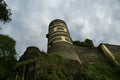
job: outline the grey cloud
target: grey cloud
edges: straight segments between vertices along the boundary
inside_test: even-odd
[[[4,27],[2,33],[7,34],[8,34],[12,37],[17,41],[17,45],[16,46],[17,52],[21,51],[24,52],[27,46],[36,46],[45,51],[47,50],[47,40],[45,36],[48,32],[48,26],[51,20],[58,18],[62,19],[67,23],[71,36],[73,40],[79,40],[83,41],[84,39],[88,38],[92,39],[95,43],[96,46],[102,42],[114,44],[120,44],[120,36],[119,38],[120,31],[119,33],[120,27],[119,28],[120,22],[120,13],[119,15],[120,9],[120,1],[118,0],[68,0],[42,0],[6,0],[9,6],[12,10],[13,15],[12,16],[12,22],[8,23],[10,24],[1,25]],[[7,27],[7,28],[5,27],[6,25]]]

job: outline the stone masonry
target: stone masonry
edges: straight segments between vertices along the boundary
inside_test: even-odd
[[[71,37],[70,36],[67,26],[67,25],[63,20],[58,19],[54,20],[49,24],[49,30],[47,35],[46,36],[48,39],[48,52],[47,50],[48,54],[52,53],[56,53],[61,56],[65,58],[66,59],[71,59],[79,61],[81,64],[81,62],[76,53],[75,52]]]

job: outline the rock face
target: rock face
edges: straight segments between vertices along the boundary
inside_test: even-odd
[[[48,32],[50,33],[47,34],[48,42],[48,54],[52,53],[56,53],[61,56],[67,59],[71,59],[79,61],[81,64],[81,62],[76,53],[75,52],[74,48],[73,43],[68,30],[67,25],[63,20],[57,19],[55,20],[54,20],[50,23],[49,27],[49,31]]]

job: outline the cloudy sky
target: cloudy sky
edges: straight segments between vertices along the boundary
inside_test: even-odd
[[[120,45],[120,0],[5,0],[9,7],[12,11],[12,20],[10,23],[4,24],[0,23],[1,27],[3,28],[1,32],[0,30],[0,33],[8,35],[16,40],[16,48],[17,52],[21,55],[26,49],[26,47],[31,46],[36,46],[41,50],[47,51],[47,38],[45,37],[48,32],[48,26],[51,21],[58,18],[63,20],[67,23],[71,36],[73,40],[78,40],[82,41],[87,38],[91,39],[93,40],[95,45],[97,46],[101,43],[117,44]]]

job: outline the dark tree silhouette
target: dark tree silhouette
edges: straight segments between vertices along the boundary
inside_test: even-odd
[[[17,53],[16,53],[15,49],[15,45],[16,41],[8,36],[9,35],[4,35],[0,34],[0,80],[15,80],[16,71],[15,66],[16,68],[16,64],[17,60],[16,62],[16,57],[15,57]]]
[[[5,23],[11,21],[11,17],[10,19],[11,14],[12,14],[10,9],[8,9],[8,6],[4,0],[0,0],[0,21],[1,21]]]
[[[73,44],[77,46],[88,47],[89,47],[93,48],[94,46],[93,41],[89,39],[86,39],[86,40],[82,42],[78,41],[73,41]]]

